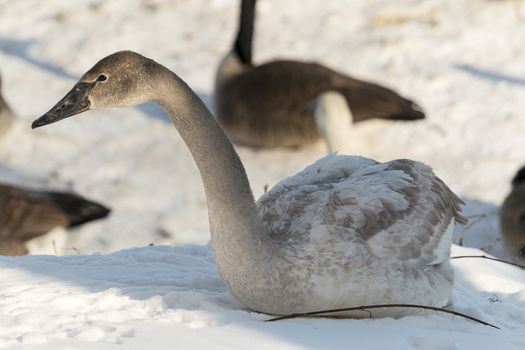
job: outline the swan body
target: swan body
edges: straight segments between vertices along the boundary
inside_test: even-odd
[[[215,86],[215,110],[217,118],[235,143],[258,147],[299,146],[318,141],[322,136],[329,143],[331,134],[323,134],[319,129],[319,118],[314,118],[314,111],[311,107],[322,94],[328,91],[334,91],[344,96],[347,102],[346,108],[352,110],[344,113],[353,117],[345,121],[348,126],[353,122],[359,122],[374,118],[397,120],[417,120],[425,117],[421,108],[412,101],[385,87],[353,78],[316,63],[293,61],[288,60],[274,61],[257,66],[252,63],[252,41],[255,13],[255,0],[242,0],[239,30],[234,47],[221,62],[217,71]]]
[[[284,180],[255,202],[244,168],[229,139],[199,98],[179,77],[163,66],[134,52],[122,51],[104,58],[88,71],[65,97],[48,112],[33,122],[32,128],[40,127],[93,108],[131,105],[155,101],[167,111],[193,156],[201,174],[207,198],[212,245],[219,273],[232,294],[248,308],[261,312],[278,315],[368,304],[407,302],[443,307],[448,301],[453,279],[449,258],[451,242],[451,229],[454,222],[465,223],[459,208],[461,201],[425,164],[409,160],[396,160],[384,163],[361,157],[330,155],[321,159],[298,174]],[[373,314],[378,316],[393,315],[387,309]]]
[[[57,227],[72,228],[91,221],[106,217],[110,213],[109,209],[97,203],[93,202],[73,193],[50,191],[37,191],[6,184],[0,184],[0,255],[23,255],[28,253],[24,243],[32,239],[43,235]]]
[[[500,210],[500,224],[503,240],[504,243],[510,253],[517,257],[525,260],[525,166],[518,171],[513,180],[511,192],[508,194],[503,203]]]
[[[381,163],[362,157],[335,155],[328,155],[299,173],[281,182],[257,201],[259,212],[271,238],[279,243],[283,249],[290,248],[285,255],[295,260],[293,265],[299,267],[293,274],[303,273],[302,279],[310,285],[311,291],[303,287],[293,291],[290,300],[298,300],[298,295],[303,295],[300,303],[311,302],[308,309],[315,310],[344,307],[352,295],[353,305],[377,304],[379,300],[388,303],[417,301],[422,304],[444,306],[448,301],[452,280],[451,268],[449,263],[453,217],[441,212],[436,208],[450,208],[450,213],[459,211],[457,199],[433,173],[429,167],[421,163],[403,159]],[[456,216],[460,223],[464,219]]]

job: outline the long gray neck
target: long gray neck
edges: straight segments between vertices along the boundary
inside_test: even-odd
[[[235,284],[247,274],[254,278],[266,274],[266,262],[273,257],[276,249],[273,243],[266,233],[266,229],[258,213],[245,170],[229,139],[202,102],[186,83],[173,73],[161,65],[160,77],[156,77],[155,93],[157,102],[162,105],[172,119],[181,136],[187,145],[199,169],[204,185],[207,198],[212,242],[219,272],[228,285]]]

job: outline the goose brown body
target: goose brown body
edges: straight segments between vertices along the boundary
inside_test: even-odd
[[[106,217],[111,211],[104,206],[86,199],[73,193],[50,191],[37,191],[0,183],[0,254],[7,255],[20,255],[28,253],[24,244],[32,239],[43,235],[57,227],[71,228],[95,220]]]
[[[318,63],[283,60],[270,62],[260,65],[254,65],[251,60],[252,38],[255,14],[255,0],[242,0],[239,31],[233,50],[225,57],[218,69],[215,85],[215,110],[218,120],[235,142],[257,147],[299,146],[317,141],[320,137],[314,117],[316,99],[325,92],[334,91],[344,95],[353,120],[348,120],[348,124],[376,118],[394,120],[415,120],[422,119],[426,116],[419,106],[390,89],[377,84],[353,78],[326,67]]]

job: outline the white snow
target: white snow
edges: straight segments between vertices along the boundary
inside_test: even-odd
[[[209,247],[201,245],[185,245],[174,247],[164,246],[129,249],[105,255],[56,257],[52,256],[30,256],[22,258],[0,257],[2,276],[0,283],[0,347],[13,348],[50,349],[65,348],[114,349],[120,344],[132,349],[151,347],[155,349],[182,348],[216,348],[220,349],[273,348],[293,349],[310,348],[348,349],[351,343],[352,348],[431,349],[522,349],[525,344],[523,325],[525,321],[525,273],[516,268],[487,261],[454,261],[457,279],[453,294],[453,309],[492,322],[503,329],[497,330],[455,317],[435,314],[406,317],[402,319],[360,320],[338,320],[304,319],[265,323],[269,317],[246,310],[228,293],[216,272]],[[453,254],[476,254],[478,250],[456,247]]]
[[[226,290],[217,274],[208,245],[209,235],[205,198],[197,169],[177,132],[155,106],[89,112],[80,117],[34,131],[29,126],[31,121],[45,112],[67,92],[84,71],[105,55],[120,49],[133,49],[168,66],[186,80],[211,107],[214,69],[234,38],[238,3],[234,0],[45,0],[0,0],[0,66],[5,97],[21,118],[0,149],[0,179],[37,187],[70,188],[113,207],[112,217],[67,234],[60,229],[31,244],[31,252],[38,255],[12,258],[0,256],[0,348],[25,349],[202,349],[272,348],[285,349],[525,349],[525,270],[487,260],[463,259],[452,262],[456,273],[452,308],[498,325],[500,331],[449,315],[429,314],[398,319],[362,320],[299,319],[272,323],[261,322],[269,317],[245,310]],[[317,60],[349,74],[386,84],[417,100],[427,111],[428,121],[413,124],[372,122],[356,125],[353,153],[381,160],[409,158],[425,161],[467,202],[464,212],[472,218],[468,227],[456,229],[454,241],[473,248],[453,247],[453,254],[482,254],[478,247],[498,257],[509,258],[499,239],[498,208],[509,189],[510,178],[525,161],[523,130],[525,123],[525,5],[520,1],[459,0],[424,1],[412,0],[323,0],[299,1],[259,0],[255,58],[258,63],[277,57]],[[319,144],[299,150],[252,150],[238,147],[256,196],[281,179],[300,170],[323,155],[326,147]]]

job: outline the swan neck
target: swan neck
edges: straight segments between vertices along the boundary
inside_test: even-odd
[[[155,80],[159,83],[157,90],[159,98],[157,102],[167,111],[191,153],[199,169],[206,193],[210,224],[212,243],[219,271],[227,283],[231,279],[229,275],[240,276],[249,271],[256,274],[262,272],[263,260],[273,255],[273,246],[258,212],[246,173],[239,157],[228,138],[201,100],[182,80],[169,70],[165,69],[163,78]]]

